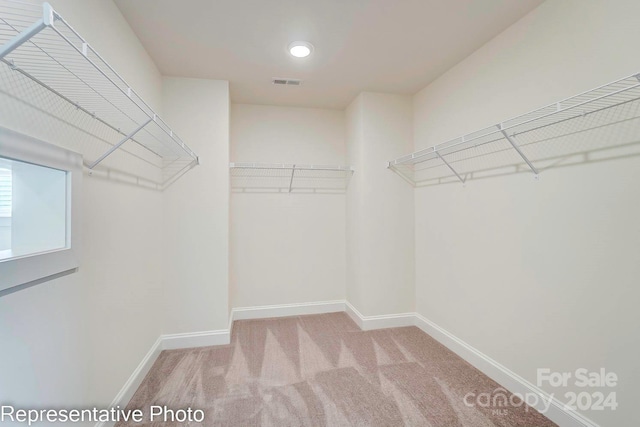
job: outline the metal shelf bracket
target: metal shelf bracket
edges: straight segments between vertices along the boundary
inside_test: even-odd
[[[506,131],[503,128],[501,124],[496,125],[500,131],[504,136],[508,142],[509,142],[519,155],[527,164],[537,177],[539,174],[539,172],[531,162],[521,150],[514,140],[514,137],[508,135]]]
[[[132,138],[148,124],[154,120],[150,118],[137,128],[123,138],[123,139],[113,146],[106,152],[88,166],[89,169],[93,169],[107,157],[119,148],[126,142]]]
[[[465,184],[465,179],[463,179],[451,165],[440,155],[438,151],[434,151],[438,158],[452,171],[461,182],[463,184]]]
[[[292,189],[293,182],[295,171],[295,163],[292,168],[290,181],[289,184],[288,192],[291,193]]]

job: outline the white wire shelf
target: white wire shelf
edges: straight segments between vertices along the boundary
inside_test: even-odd
[[[116,171],[149,182],[155,188],[162,189],[198,163],[198,157],[100,55],[47,3],[40,5],[11,0],[0,0],[0,125],[68,148],[83,155],[86,166],[90,169]]]
[[[233,190],[245,192],[328,193],[345,192],[350,179],[354,172],[353,168],[349,166],[310,165],[294,164],[245,163],[230,163],[231,186]]]
[[[397,173],[414,186],[423,186],[458,181],[463,183],[469,179],[498,174],[530,171],[537,177],[540,171],[563,164],[587,163],[594,152],[602,159],[602,152],[623,148],[627,149],[640,143],[640,74],[630,76],[489,127],[399,158],[389,162],[388,167]],[[638,155],[636,147],[633,155]]]

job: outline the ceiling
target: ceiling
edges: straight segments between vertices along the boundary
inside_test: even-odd
[[[232,102],[313,107],[345,108],[362,90],[412,95],[540,4],[542,0],[223,0],[114,0],[163,75],[230,80]],[[313,54],[303,59],[292,57],[287,50],[288,43],[297,40],[310,41],[315,47]],[[304,80],[301,86],[276,86],[271,83],[272,78],[290,78]]]

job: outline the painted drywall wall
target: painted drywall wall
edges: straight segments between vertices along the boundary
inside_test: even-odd
[[[618,374],[620,384],[614,389],[573,389],[577,391],[615,391],[620,405],[616,411],[587,411],[583,413],[603,426],[638,425],[640,419],[634,405],[640,397],[637,387],[640,317],[636,306],[640,296],[636,280],[640,273],[640,230],[636,224],[640,209],[640,200],[635,184],[640,176],[639,157],[629,156],[617,159],[543,170],[538,182],[529,173],[469,181],[465,188],[455,184],[416,189],[416,287],[418,312],[528,380],[535,384],[537,367],[570,373],[581,367],[596,371],[603,367]],[[417,94],[414,99],[414,122],[416,150],[499,122],[513,116],[640,71],[640,59],[631,53],[640,34],[640,3],[633,1],[548,1]],[[563,401],[565,388],[542,387]],[[576,160],[567,158],[556,166]],[[590,158],[607,157],[605,153]]]
[[[347,108],[347,141],[349,162],[357,168],[347,194],[347,298],[365,316],[413,312],[415,295],[414,280],[414,220],[413,189],[397,178],[386,166],[387,161],[412,150],[412,97],[364,92]]]
[[[229,247],[229,180],[228,176],[229,148],[229,83],[222,81],[164,77],[163,82],[164,111],[166,119],[199,156],[200,164],[164,191],[163,209],[164,213],[165,319],[164,332],[170,334],[226,329],[228,325]]]
[[[27,407],[80,407],[109,404],[161,332],[161,313],[153,308],[161,304],[161,288],[162,242],[160,238],[162,201],[161,193],[85,175],[83,186],[82,239],[82,258],[80,270],[74,274],[42,283],[27,289],[0,296],[0,365],[0,401]],[[161,102],[161,77],[155,66],[113,3],[100,0],[51,0],[52,6],[108,60],[154,108],[159,109]],[[58,135],[52,134],[46,139],[64,146],[66,141],[57,141]]]
[[[231,192],[231,241],[230,245],[231,291],[232,307],[241,307],[336,300],[345,298],[346,256],[346,202],[344,193],[327,194],[235,192]],[[231,110],[231,157],[233,162],[254,162],[327,165],[345,165],[345,112],[337,110],[233,104]]]

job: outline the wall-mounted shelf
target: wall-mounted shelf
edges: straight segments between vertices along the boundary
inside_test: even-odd
[[[83,154],[86,168],[100,170],[116,170],[153,182],[156,188],[163,188],[198,163],[197,156],[138,95],[110,65],[47,3],[40,6],[12,0],[0,0],[0,125],[68,148]]]
[[[326,193],[344,192],[354,171],[352,167],[344,166],[309,165],[289,164],[248,163],[230,163],[231,187],[236,191],[259,192],[300,192],[307,193],[311,192]]]
[[[497,171],[501,174],[528,171],[537,176],[540,170],[566,162],[570,156],[582,156],[581,162],[588,162],[591,154],[637,144],[640,140],[640,74],[622,79],[467,135],[413,153],[389,162],[389,167],[415,186],[423,186],[455,181],[464,182],[468,179],[491,175],[490,171]]]

